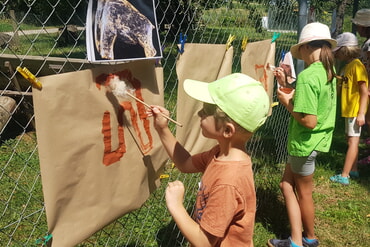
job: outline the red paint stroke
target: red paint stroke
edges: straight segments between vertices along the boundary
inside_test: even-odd
[[[257,71],[260,69],[263,69],[263,76],[260,77],[259,80],[263,85],[266,91],[268,91],[268,77],[267,72],[264,65],[259,65],[255,64],[255,72],[257,75]]]
[[[123,113],[124,109],[120,108],[119,112],[122,114],[118,114],[118,136],[119,144],[117,149],[112,151],[111,141],[112,139],[111,133],[111,129],[110,112],[108,111],[104,112],[102,123],[102,128],[104,147],[104,152],[103,163],[106,167],[120,160],[121,156],[122,158],[125,152],[126,154],[126,148],[124,136],[123,121]]]
[[[117,150],[111,151],[111,135],[110,133],[111,129],[110,118],[107,117],[107,112],[104,113],[103,120],[103,127],[102,131],[104,136],[104,156],[103,161],[104,165],[109,165],[115,163],[123,156],[126,151],[125,142],[123,132],[123,115],[125,110],[129,111],[132,125],[139,140],[140,148],[143,154],[146,154],[152,150],[153,146],[153,139],[150,128],[150,122],[147,116],[145,107],[141,102],[136,102],[137,113],[130,101],[122,101],[118,110],[117,120],[119,124],[118,130],[119,146]],[[100,91],[102,86],[107,87],[112,79],[116,76],[118,76],[120,80],[125,81],[126,84],[130,83],[135,90],[135,96],[141,100],[144,101],[142,94],[141,83],[138,79],[134,78],[130,70],[125,70],[112,74],[102,74],[96,77],[96,86]],[[147,143],[145,143],[138,122],[138,115],[148,139]],[[121,131],[122,128],[122,135]]]
[[[152,145],[153,143],[151,135],[147,137],[149,137],[149,142],[145,144],[144,143],[141,132],[138,125],[137,114],[134,109],[131,102],[127,101],[123,101],[125,102],[121,102],[121,105],[124,109],[129,111],[132,124],[133,127],[139,139],[141,149],[144,154],[148,153],[153,147]],[[143,120],[145,120],[149,122],[149,120],[145,119]],[[145,121],[143,124],[145,125]]]

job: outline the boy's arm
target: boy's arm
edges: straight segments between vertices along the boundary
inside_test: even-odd
[[[167,207],[169,211],[181,232],[184,236],[193,246],[198,247],[208,247],[214,246],[218,238],[209,234],[202,230],[199,224],[194,221],[187,212],[183,205],[184,190],[185,191],[183,183],[179,181],[175,181],[168,184],[166,191],[166,201]]]
[[[175,164],[178,169],[182,172],[187,173],[191,173],[200,172],[195,167],[192,162],[192,158],[190,154],[176,139],[168,127],[168,120],[160,114],[166,114],[168,117],[169,113],[165,108],[158,106],[152,106],[152,114],[148,111],[148,115],[153,115],[154,117],[154,126],[159,136],[164,147],[170,158]]]

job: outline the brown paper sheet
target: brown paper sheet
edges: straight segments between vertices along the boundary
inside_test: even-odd
[[[119,99],[106,89],[106,85],[111,75],[116,74],[134,87],[136,96],[149,104],[163,105],[163,68],[156,68],[152,59],[111,66],[101,66],[93,69],[43,77],[39,78],[43,86],[42,91],[34,90],[33,96],[36,120],[36,129],[46,213],[49,232],[53,235],[52,246],[61,247],[74,246],[89,237],[94,233],[121,216],[140,207],[159,184],[158,178],[165,162],[168,158],[154,129],[151,118],[146,118],[144,105],[131,99]]]
[[[271,39],[261,41],[248,43],[245,50],[243,52],[241,58],[241,72],[261,82],[264,86],[270,98],[271,103],[273,99],[274,81],[273,72],[267,69],[267,64],[275,65],[275,55],[276,43],[274,42],[271,43]]]
[[[216,144],[215,140],[208,139],[202,136],[200,125],[200,119],[196,113],[202,108],[202,103],[192,98],[185,93],[183,87],[183,83],[185,79],[192,79],[206,82],[210,82],[231,74],[232,70],[233,46],[226,50],[226,44],[195,44],[187,43],[184,47],[184,52],[179,57],[177,61],[176,68],[178,79],[178,92],[177,115],[178,121],[182,123],[184,127],[177,127],[176,132],[176,137],[181,144],[192,154],[204,151]]]

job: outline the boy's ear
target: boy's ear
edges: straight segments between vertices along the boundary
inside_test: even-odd
[[[226,123],[224,129],[224,136],[225,138],[229,138],[234,135],[236,130],[235,126],[231,123]]]

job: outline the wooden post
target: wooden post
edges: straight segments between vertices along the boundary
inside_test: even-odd
[[[16,106],[16,101],[10,97],[4,96],[0,96],[0,133],[2,133],[4,127],[5,127],[9,120]]]
[[[12,81],[14,84],[15,88],[19,93],[20,91],[23,98],[22,89],[15,75],[14,76],[15,72],[10,62],[9,61],[5,61],[4,63],[4,67],[7,67],[9,70],[9,72],[12,76]],[[31,121],[32,126],[35,128],[35,122],[33,118],[33,109],[30,108],[30,107],[25,100],[22,99],[22,103],[26,111],[26,114]]]
[[[10,16],[12,21],[13,33],[13,38],[12,38],[14,43],[13,44],[17,47],[19,47],[20,42],[19,41],[19,37],[17,29],[17,25],[18,25],[14,10],[10,10],[9,13]]]

